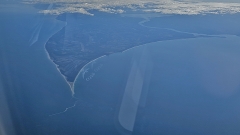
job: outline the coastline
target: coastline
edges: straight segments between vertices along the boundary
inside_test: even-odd
[[[93,62],[97,60],[106,56],[107,55],[102,55],[104,56],[101,56],[95,59],[90,61],[82,67],[80,71],[78,73],[75,79],[74,80],[73,85],[71,89],[72,93],[72,95],[73,97],[75,93],[74,89],[75,85],[75,83],[78,77],[84,69],[84,68]]]
[[[74,89],[75,87],[75,83],[78,77],[87,65],[88,65],[94,61],[95,61],[106,56],[107,55],[103,55],[94,59],[90,61],[81,68],[75,78],[73,82],[71,82],[67,81],[67,79],[61,72],[58,68],[58,65],[54,63],[52,59],[51,59],[49,54],[46,48],[46,45],[50,38],[54,36],[57,33],[67,26],[67,22],[64,23],[66,23],[64,27],[63,27],[52,35],[52,36],[48,38],[47,42],[44,44],[44,48],[45,52],[46,53],[48,58],[51,62],[52,63],[53,63],[57,70],[64,79],[69,86],[72,94],[72,97],[74,97],[75,93]],[[142,44],[142,45],[135,46],[127,49],[123,51],[120,52],[123,53],[131,49],[145,45],[146,44]],[[139,22],[138,24],[143,23],[145,23],[146,20],[150,21],[150,19],[148,18],[144,18],[144,20]],[[119,52],[114,52],[117,53],[121,53]],[[59,19],[54,18],[57,20]],[[60,19],[59,21],[61,21]],[[158,40],[157,42],[159,42]]]
[[[179,33],[190,34],[194,35],[196,37],[206,36],[211,37],[218,37],[223,38],[219,35],[211,35],[198,33],[194,33],[183,31],[178,30],[170,28],[163,28],[155,27],[144,25],[144,23],[151,21],[149,17],[144,17],[144,20],[140,21],[138,24],[143,27],[154,29],[162,29],[171,31]]]
[[[44,45],[44,49],[48,59],[49,59],[49,62],[50,60],[53,65],[54,63],[54,66],[55,66],[57,70],[64,79],[69,86],[72,92],[72,86],[71,82],[68,82],[66,78],[60,71],[57,66],[59,65],[55,64],[52,59],[51,59],[49,54],[47,50],[46,49],[46,45],[50,38],[52,37],[57,33],[67,26],[67,22],[65,22],[65,26],[64,26],[59,30],[56,32],[50,37],[48,39]]]
[[[67,78],[62,74],[58,68],[58,65],[53,62],[53,60],[51,59],[49,54],[46,48],[46,45],[50,38],[52,37],[57,33],[63,29],[67,26],[67,22],[64,23],[66,23],[65,26],[64,26],[59,30],[56,32],[50,37],[48,39],[44,45],[44,49],[48,59],[49,59],[49,62],[50,60],[53,65],[54,63],[54,66],[55,66],[57,70],[64,79],[67,84],[68,84],[72,94],[72,96],[73,98],[75,93],[74,88],[74,86],[76,81],[78,77],[87,65],[88,65],[94,61],[106,56],[106,55],[101,56],[94,59],[90,61],[81,68],[73,82],[71,82],[67,81]],[[59,21],[61,21],[60,19]]]
[[[58,65],[54,63],[52,59],[51,59],[49,54],[46,48],[46,45],[50,38],[54,36],[57,33],[67,26],[67,22],[64,23],[66,23],[64,27],[63,27],[58,31],[51,36],[44,45],[44,48],[48,58],[55,66],[58,71],[64,79],[69,86],[72,94],[72,97],[74,97],[75,93],[74,89],[75,87],[75,83],[77,79],[87,65],[88,65],[94,61],[95,61],[106,56],[107,55],[103,55],[94,59],[90,61],[81,68],[77,74],[73,82],[71,82],[67,81],[67,79],[61,72],[58,68]],[[209,37],[224,38],[223,36],[219,35],[211,35],[195,33],[192,33],[180,31],[174,29],[164,28],[153,27],[144,25],[146,22],[150,21],[150,18],[148,17],[142,17],[143,19],[137,24],[143,27],[146,27],[156,29],[164,29],[180,33],[191,34],[192,34],[196,37],[193,38],[205,37],[203,36]],[[123,53],[124,53],[132,49],[143,46],[150,43],[164,42],[160,40],[161,41],[151,42],[131,47],[123,51],[120,52]],[[182,40],[180,39],[172,39],[175,40]],[[112,54],[117,53],[121,53],[119,52],[115,52]],[[163,40],[166,41],[172,41],[170,40]],[[54,18],[57,20],[59,19]],[[60,19],[59,21],[61,21]],[[64,22],[63,20],[62,22]]]

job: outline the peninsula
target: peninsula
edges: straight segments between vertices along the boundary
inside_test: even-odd
[[[57,66],[58,69],[65,78],[68,83],[71,84],[75,81],[76,77],[84,65],[97,58],[104,55],[109,55],[113,53],[121,52],[130,48],[152,42],[160,41],[165,40],[170,40],[188,38],[192,38],[196,37],[194,34],[184,33],[174,31],[166,29],[160,29],[144,27],[138,22],[142,22],[145,18],[129,17],[121,17],[120,15],[104,13],[98,13],[94,15],[96,16],[91,16],[79,14],[65,14],[59,15],[57,19],[61,20],[66,22],[67,24],[64,28],[50,38],[46,44],[45,47],[50,58]]]

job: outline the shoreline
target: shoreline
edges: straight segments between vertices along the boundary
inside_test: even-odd
[[[72,97],[74,97],[75,93],[74,89],[75,87],[75,83],[77,79],[86,66],[95,61],[108,55],[103,55],[94,59],[90,61],[81,68],[75,78],[73,82],[71,82],[67,81],[66,77],[62,74],[58,68],[58,65],[54,63],[52,59],[51,59],[49,54],[46,48],[46,45],[50,38],[54,36],[57,33],[67,26],[67,22],[65,22],[65,26],[60,29],[60,30],[55,33],[50,37],[49,37],[47,41],[44,45],[44,49],[46,54],[47,54],[48,59],[54,64],[57,70],[64,79],[65,81],[69,86],[72,94]],[[192,38],[201,38],[201,35],[203,35],[211,37],[220,38],[225,38],[221,35],[211,35],[195,33],[184,32],[173,29],[165,28],[160,28],[156,27],[146,26],[143,24],[151,20],[150,18],[140,17],[144,19],[137,24],[141,26],[144,27],[145,27],[157,29],[164,29],[181,33],[189,34],[193,34],[195,37]],[[121,52],[122,53],[124,53],[132,49],[143,46],[150,43],[154,43],[166,41],[172,41],[170,40],[161,40],[163,41],[159,41],[151,42],[139,45],[131,47]],[[180,39],[172,39],[175,40],[182,40]],[[120,52],[116,52],[112,54],[119,53]],[[56,17],[55,19],[57,20]],[[61,21],[60,19],[59,21]]]
[[[72,91],[71,89],[72,92],[72,96],[74,96],[75,92],[74,90],[75,84],[76,81],[79,76],[86,66],[87,66],[91,63],[97,60],[106,56],[107,55],[103,55],[90,61],[82,67],[80,71],[78,73],[75,79],[74,80],[72,89],[71,87]]]
[[[57,66],[58,66],[58,65],[54,63],[52,59],[51,59],[49,54],[46,48],[46,45],[50,38],[51,38],[57,33],[67,26],[67,22],[65,22],[65,26],[64,26],[59,30],[56,32],[50,37],[48,39],[44,45],[44,50],[46,54],[49,61],[53,64],[54,64],[55,67],[60,74],[64,79],[65,81],[69,86],[71,91],[72,91],[72,86],[71,82],[68,82],[66,78],[60,71]],[[58,21],[60,21],[59,19]]]
[[[74,89],[75,83],[78,77],[81,73],[85,67],[94,61],[106,56],[106,55],[101,56],[94,59],[90,61],[82,67],[75,78],[73,82],[71,82],[67,81],[66,77],[62,74],[58,68],[58,65],[54,63],[49,54],[46,48],[46,45],[50,38],[52,37],[57,33],[67,26],[67,22],[64,23],[66,23],[65,26],[64,26],[59,30],[56,32],[50,37],[49,37],[44,45],[44,50],[46,54],[49,61],[53,64],[54,64],[55,67],[60,74],[63,78],[66,83],[68,84],[72,94],[72,97],[74,97],[75,93]],[[58,21],[60,21],[59,19]]]

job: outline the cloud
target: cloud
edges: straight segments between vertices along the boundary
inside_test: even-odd
[[[224,14],[229,13],[231,14],[240,12],[240,3],[217,2],[202,2],[198,1],[198,2],[190,0],[183,0],[179,1],[175,0],[26,0],[23,2],[30,4],[34,4],[45,3],[49,4],[54,3],[55,7],[49,10],[43,10],[39,13],[50,14],[56,14],[56,15],[64,13],[80,13],[89,15],[93,15],[90,10],[96,10],[109,13],[121,13],[126,12],[126,10],[140,11],[151,12],[155,12],[165,14],[179,14],[188,15],[207,14],[211,13],[212,14]]]

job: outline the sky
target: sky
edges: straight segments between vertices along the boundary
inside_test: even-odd
[[[54,5],[53,8],[45,10],[40,11],[40,13],[49,14],[56,14],[56,15],[68,12],[69,13],[80,13],[89,15],[93,15],[90,10],[98,10],[103,12],[112,13],[122,13],[126,12],[126,8],[131,10],[136,11],[140,10],[146,12],[155,12],[165,14],[182,14],[187,15],[206,14],[210,13],[213,14],[240,13],[240,4],[239,0],[200,0],[202,1],[194,0],[24,0],[24,3],[31,4],[46,3]]]

